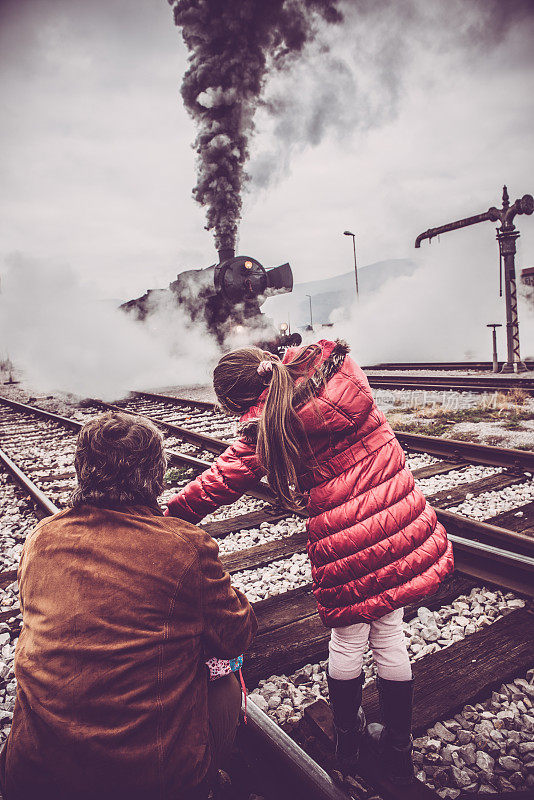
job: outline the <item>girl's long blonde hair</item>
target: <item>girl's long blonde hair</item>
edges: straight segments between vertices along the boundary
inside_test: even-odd
[[[310,453],[306,435],[301,421],[295,409],[296,404],[304,402],[311,397],[311,389],[308,385],[308,376],[320,357],[321,349],[317,344],[302,348],[291,361],[285,364],[276,356],[257,347],[240,348],[223,356],[214,370],[214,388],[221,406],[232,413],[242,414],[255,404],[268,386],[268,391],[258,423],[257,443],[256,447],[259,460],[266,471],[269,484],[282,505],[293,510],[301,510],[303,504],[298,499],[298,467]]]

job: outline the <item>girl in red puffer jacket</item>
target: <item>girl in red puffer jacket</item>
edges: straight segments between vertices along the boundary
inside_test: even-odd
[[[336,731],[336,752],[341,768],[354,765],[365,723],[361,702],[363,681],[363,655],[369,641],[377,667],[380,702],[384,725],[370,724],[367,729],[392,778],[402,782],[412,779],[411,743],[412,675],[402,627],[403,607],[433,593],[453,568],[452,548],[444,530],[405,466],[405,455],[383,413],[376,406],[366,376],[349,357],[346,343],[321,340],[318,344],[288,351],[282,361],[272,354],[255,347],[241,348],[223,356],[214,371],[214,388],[222,408],[241,416],[241,437],[224,452],[211,467],[170,500],[167,513],[195,523],[221,505],[233,502],[264,475],[282,504],[292,510],[302,506],[303,493],[307,494],[308,553],[312,568],[313,589],[323,623],[332,629],[329,651],[328,684]]]

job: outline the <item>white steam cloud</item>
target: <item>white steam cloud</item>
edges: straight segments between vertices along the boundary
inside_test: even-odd
[[[177,307],[162,301],[145,325],[137,323],[112,303],[103,299],[93,287],[81,284],[70,267],[46,264],[18,255],[8,258],[2,280],[0,299],[0,340],[2,344],[2,357],[9,357],[16,367],[23,371],[24,378],[33,391],[63,391],[86,397],[97,397],[114,401],[132,390],[168,385],[209,384],[211,370],[219,355],[215,342],[200,325],[193,325]]]
[[[329,329],[328,338],[339,336],[350,342],[355,359],[362,364],[389,362],[471,360],[491,360],[492,352],[491,330],[487,328],[487,323],[502,323],[498,331],[498,353],[501,360],[506,358],[506,324],[504,299],[498,295],[498,258],[496,245],[493,241],[480,238],[481,250],[477,258],[458,259],[454,240],[442,241],[416,251],[420,266],[412,275],[393,278],[385,283],[379,292],[363,297],[348,310],[339,309],[331,316],[335,328]],[[527,300],[524,291],[518,291],[519,324],[522,359],[534,358],[534,308]]]

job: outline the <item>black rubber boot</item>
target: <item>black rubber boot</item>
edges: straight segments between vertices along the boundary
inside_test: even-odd
[[[357,678],[346,680],[338,680],[327,675],[330,703],[333,715],[336,739],[335,746],[335,751],[337,766],[341,772],[346,773],[355,767],[358,759],[360,742],[365,729],[365,715],[361,706],[364,677],[363,672]]]
[[[381,715],[384,725],[377,723],[372,723],[367,726],[367,731],[374,749],[383,759],[388,775],[393,782],[400,784],[409,784],[413,780],[414,772],[412,757],[412,741],[411,730],[414,681],[390,681],[378,677],[377,682]]]

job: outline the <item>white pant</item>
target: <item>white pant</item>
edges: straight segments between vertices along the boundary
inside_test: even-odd
[[[402,607],[370,623],[359,623],[344,627],[332,628],[329,646],[329,659],[328,670],[330,677],[340,680],[347,680],[358,677],[362,671],[364,653],[369,642],[379,676],[387,680],[404,681],[413,678],[403,630],[403,611]]]

